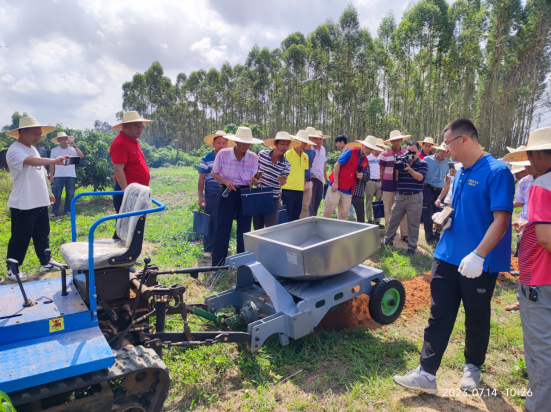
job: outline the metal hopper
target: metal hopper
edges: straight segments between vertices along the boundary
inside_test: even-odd
[[[310,281],[327,278],[342,273],[359,265],[380,248],[380,237],[378,225],[371,225],[353,222],[317,217],[311,217],[289,223],[251,232],[244,235],[245,250],[254,254],[257,260],[273,275],[299,280]]]

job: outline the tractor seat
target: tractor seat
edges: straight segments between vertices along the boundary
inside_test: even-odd
[[[129,266],[137,259],[141,252],[143,243],[145,222],[146,215],[137,215],[116,220],[116,233],[120,239],[100,239],[94,240],[93,255],[94,269],[117,266]],[[125,190],[119,214],[149,209],[152,201],[152,192],[150,188],[133,182]],[[74,270],[88,270],[89,242],[73,242],[62,245],[60,250],[62,257],[68,266]]]

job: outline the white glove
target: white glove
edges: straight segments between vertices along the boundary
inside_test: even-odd
[[[473,252],[472,252],[462,260],[458,270],[462,275],[468,278],[475,278],[480,276],[483,271],[484,259]]]
[[[450,228],[452,220],[453,219],[449,218],[448,219],[442,228],[440,233],[443,233],[446,229]],[[432,220],[435,221],[439,216],[442,212],[438,212],[432,215]]]

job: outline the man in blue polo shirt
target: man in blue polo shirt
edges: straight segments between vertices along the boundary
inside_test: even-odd
[[[511,217],[513,209],[514,177],[504,164],[483,153],[478,140],[478,132],[473,123],[466,119],[456,119],[444,128],[444,140],[452,160],[463,163],[463,169],[455,175],[452,204],[453,214],[443,226],[443,233],[435,251],[431,274],[431,315],[425,332],[419,367],[404,376],[394,376],[394,381],[407,388],[434,394],[438,391],[435,377],[452,332],[461,301],[465,309],[465,345],[464,354],[466,363],[460,385],[462,389],[471,391],[479,386],[481,375],[480,368],[484,362],[490,334],[491,301],[498,273],[510,270],[511,242]]]
[[[411,141],[407,143],[407,149],[413,156],[409,164],[406,164],[404,169],[398,172],[397,194],[394,200],[391,212],[388,229],[385,234],[384,245],[392,245],[395,236],[402,219],[407,215],[408,235],[408,247],[407,254],[412,256],[415,252],[419,236],[419,229],[423,205],[423,188],[428,168],[427,163],[418,157],[421,150],[419,143],[415,141]]]

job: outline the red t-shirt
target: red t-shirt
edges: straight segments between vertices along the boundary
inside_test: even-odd
[[[551,285],[551,254],[538,243],[535,230],[537,224],[551,224],[551,180],[551,173],[548,173],[536,179],[530,189],[529,200],[528,218],[529,222],[524,231],[521,240],[519,251],[519,280],[521,284],[532,286]]]
[[[148,186],[150,181],[150,173],[143,153],[139,144],[138,139],[131,138],[123,132],[121,131],[113,141],[110,148],[110,155],[113,164],[125,164],[124,169],[125,176],[128,184],[137,183]]]

